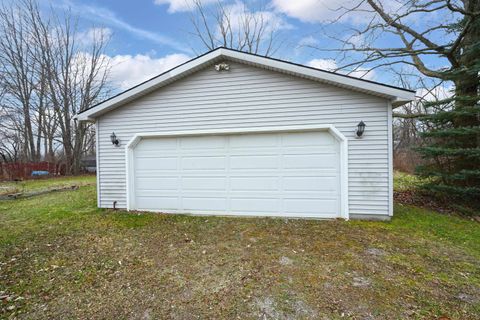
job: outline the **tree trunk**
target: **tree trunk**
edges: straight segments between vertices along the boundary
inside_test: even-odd
[[[36,152],[35,161],[38,162],[41,160],[41,151],[40,153],[41,147],[42,134],[43,118],[43,111],[41,107],[40,107],[38,111],[37,135],[36,148]]]

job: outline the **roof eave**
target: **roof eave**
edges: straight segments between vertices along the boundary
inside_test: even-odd
[[[391,101],[392,107],[395,108],[401,106],[410,102],[414,100],[415,98],[415,93],[413,92],[409,95],[405,95],[401,97],[394,97]]]

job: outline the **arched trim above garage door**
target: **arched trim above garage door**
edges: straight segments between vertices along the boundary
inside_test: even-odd
[[[300,125],[298,126],[279,126],[273,127],[251,128],[216,129],[204,130],[180,131],[171,131],[148,133],[136,133],[133,137],[127,144],[125,148],[126,155],[126,182],[127,210],[135,210],[134,197],[134,154],[135,146],[140,142],[142,138],[202,136],[211,135],[228,135],[243,134],[266,133],[306,132],[311,131],[327,131],[340,143],[340,205],[341,217],[345,219],[349,219],[348,200],[348,140],[343,134],[332,125]]]

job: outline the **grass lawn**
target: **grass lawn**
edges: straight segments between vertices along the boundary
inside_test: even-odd
[[[96,208],[95,187],[92,183],[77,190],[47,194],[25,199],[0,201],[0,318],[49,319],[291,319],[438,319],[480,319],[480,223],[412,207],[397,205],[392,222],[337,221],[202,217],[154,214],[131,214]]]

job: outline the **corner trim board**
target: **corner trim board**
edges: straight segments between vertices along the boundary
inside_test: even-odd
[[[393,111],[392,104],[388,101],[387,110],[387,126],[388,126],[387,130],[388,134],[387,133],[388,139],[388,209],[388,214],[390,217],[393,216]]]
[[[100,208],[101,206],[101,198],[100,177],[100,153],[99,132],[99,120],[98,118],[95,122],[95,132],[96,152],[96,177],[97,197],[97,207]]]

